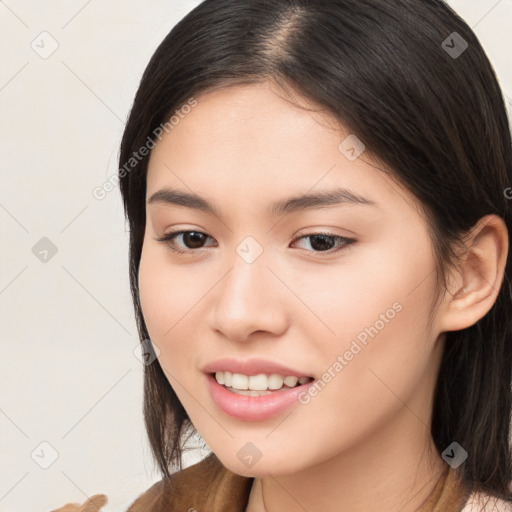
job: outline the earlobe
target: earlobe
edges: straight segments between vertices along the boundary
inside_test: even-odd
[[[447,286],[448,288],[439,310],[438,315],[440,332],[461,330],[473,325],[486,315],[495,302],[503,281],[509,243],[507,228],[502,218],[496,215],[489,215],[480,219],[478,223],[472,228],[465,239],[465,247],[457,267],[457,274]]]

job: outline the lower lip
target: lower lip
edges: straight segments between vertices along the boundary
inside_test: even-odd
[[[270,394],[259,396],[249,396],[237,394],[227,390],[226,388],[218,383],[213,375],[207,375],[209,390],[213,400],[218,407],[229,416],[246,421],[262,421],[273,417],[281,413],[289,408],[294,404],[298,404],[298,398],[300,394],[307,391],[308,387],[312,385],[314,381],[292,388],[275,391]]]

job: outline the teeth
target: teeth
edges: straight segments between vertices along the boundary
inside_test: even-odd
[[[231,387],[241,390],[245,390],[249,389],[249,377],[245,375],[235,373],[234,375],[233,373]]]
[[[298,377],[289,376],[284,379],[284,384],[289,387],[295,387],[298,381]]]
[[[272,374],[267,378],[268,384],[267,382],[268,389],[275,390],[282,388],[282,387],[284,383],[284,377],[278,374]]]
[[[264,374],[260,374],[255,376],[250,376],[248,379],[248,387],[247,389],[258,391],[266,390],[267,388],[268,377]],[[237,386],[233,386],[231,387],[235,387]]]
[[[265,375],[267,374],[260,374],[252,376],[228,372],[222,372],[220,371],[215,373],[215,377],[218,383],[235,390],[246,391],[255,391],[278,390],[285,386],[292,388],[298,384],[302,385],[312,380],[308,377],[284,376],[277,374]],[[252,396],[256,396],[249,393],[243,393]]]

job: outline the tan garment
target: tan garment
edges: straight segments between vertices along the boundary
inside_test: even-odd
[[[225,468],[214,454],[210,454],[204,460],[181,471],[173,474],[170,480],[161,480],[144,493],[128,508],[127,512],[245,512],[254,479],[238,475]],[[462,512],[468,510],[465,506],[468,502],[468,492],[458,479],[455,471],[447,466],[447,471],[439,480],[430,496],[417,512]],[[89,500],[83,505],[70,505],[52,512],[99,512],[98,504],[105,505],[106,497],[102,495],[95,495],[90,500],[96,500],[96,505],[90,505]]]

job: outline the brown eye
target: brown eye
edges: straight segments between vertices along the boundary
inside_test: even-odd
[[[315,234],[304,235],[298,238],[294,243],[299,240],[310,239],[309,245],[313,250],[313,252],[336,252],[353,243],[357,240],[327,233],[313,233]],[[331,250],[337,246],[339,247],[336,250]]]
[[[198,249],[202,249],[205,241],[209,236],[204,233],[197,231],[178,231],[169,233],[158,238],[155,239],[160,242],[165,243],[175,252],[180,253],[192,252]],[[177,246],[176,240],[178,237],[182,237],[181,245]],[[180,249],[184,246],[185,250]]]

